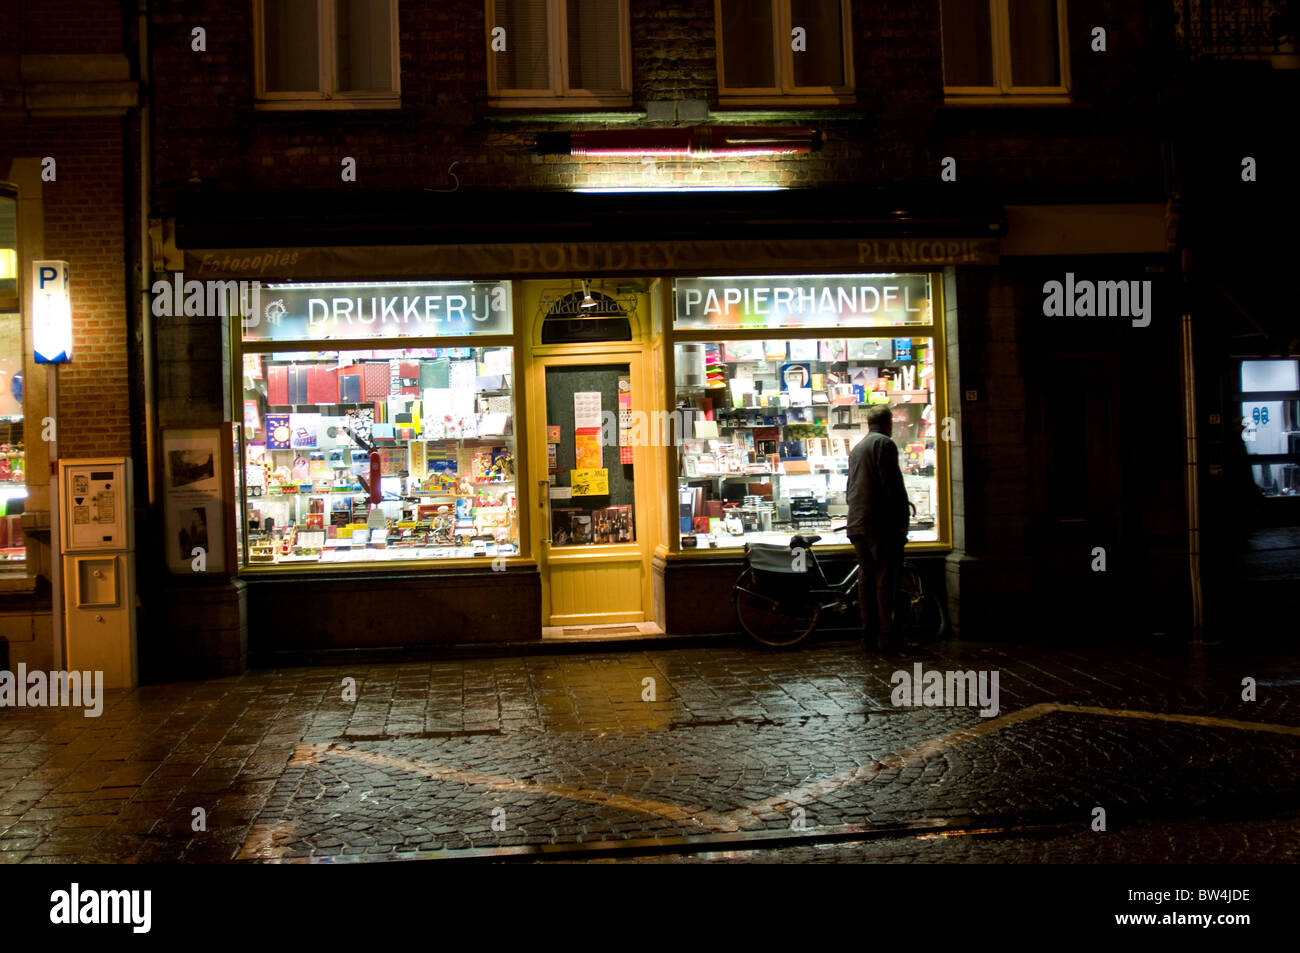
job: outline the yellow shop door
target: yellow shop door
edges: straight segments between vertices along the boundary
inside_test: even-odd
[[[650,447],[627,445],[627,435],[620,426],[620,409],[648,407],[643,348],[639,343],[607,344],[595,350],[589,344],[576,353],[551,353],[533,358],[530,379],[529,417],[532,479],[538,495],[533,508],[533,533],[543,580],[543,625],[569,627],[645,622],[650,604],[650,539],[655,501]]]

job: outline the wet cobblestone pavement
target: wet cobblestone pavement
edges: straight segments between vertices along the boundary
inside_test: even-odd
[[[907,658],[879,659],[846,642],[775,653],[738,643],[716,647],[254,671],[243,676],[109,693],[101,718],[85,718],[80,709],[0,709],[0,863],[346,861],[531,855],[529,848],[649,842],[618,859],[654,862],[1295,862],[1300,855],[1300,662],[1234,655],[1225,649],[1092,649],[974,644],[935,646]],[[927,670],[998,671],[999,712],[983,718],[975,707],[894,707],[890,675],[919,663]],[[1242,678],[1257,679],[1257,701],[1242,701]],[[1091,830],[1097,807],[1105,809],[1106,831]],[[343,682],[356,681],[356,701],[344,700]],[[784,833],[799,842],[765,842]],[[194,829],[199,808],[207,830]]]

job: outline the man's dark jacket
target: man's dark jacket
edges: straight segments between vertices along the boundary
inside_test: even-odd
[[[910,522],[908,501],[899,464],[897,447],[889,436],[871,429],[850,453],[847,489],[848,513],[847,535],[861,535],[880,541],[906,535]]]

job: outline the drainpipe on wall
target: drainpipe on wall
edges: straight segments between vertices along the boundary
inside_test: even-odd
[[[1191,309],[1187,307],[1187,283],[1192,267],[1192,251],[1184,247],[1180,259],[1184,295],[1182,334],[1183,427],[1187,434],[1187,457],[1183,472],[1184,492],[1187,496],[1187,567],[1192,588],[1192,643],[1199,646],[1204,640],[1205,614],[1204,593],[1201,587],[1201,505],[1199,440],[1196,419],[1196,339],[1193,333]]]
[[[138,0],[138,61],[140,92],[140,207],[139,211],[140,247],[139,297],[141,314],[143,380],[145,421],[147,499],[152,508],[156,500],[156,383],[152,313],[149,296],[152,285],[152,245],[150,235],[151,144],[150,121],[150,80],[148,34],[148,0]]]
[[[1203,600],[1200,558],[1200,543],[1197,406],[1195,388],[1194,342],[1191,313],[1183,312],[1181,325],[1182,347],[1182,375],[1186,440],[1185,483],[1188,523],[1188,551],[1192,604],[1193,643],[1200,644],[1203,640]],[[1183,252],[1184,276],[1186,275],[1187,253]]]
[[[1179,227],[1181,218],[1181,180],[1177,142],[1174,138],[1165,138],[1162,144],[1162,162],[1166,196],[1166,240],[1168,252],[1179,255],[1180,272],[1181,350],[1181,370],[1184,422],[1186,443],[1184,477],[1187,514],[1187,539],[1193,645],[1203,644],[1204,610],[1200,547],[1201,541],[1199,489],[1198,409],[1196,390],[1194,332],[1189,291],[1193,268],[1192,251],[1182,246],[1182,234]]]

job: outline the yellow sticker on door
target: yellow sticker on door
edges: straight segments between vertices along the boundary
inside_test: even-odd
[[[597,469],[576,469],[571,472],[571,484],[572,496],[595,496],[608,495],[608,471],[605,467]]]

